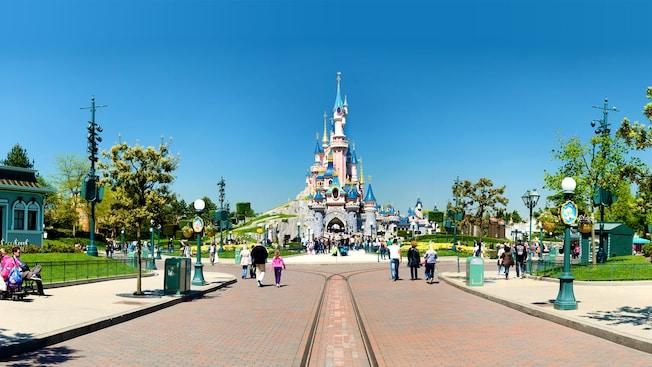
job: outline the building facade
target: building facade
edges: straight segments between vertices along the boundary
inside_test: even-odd
[[[4,166],[0,166],[0,241],[4,244],[29,245],[42,245],[44,226],[44,195],[52,190],[38,184],[35,170]]]
[[[336,98],[332,111],[331,124],[328,123],[328,116],[324,114],[322,139],[316,143],[313,162],[306,177],[306,186],[303,194],[308,202],[309,214],[304,220],[311,230],[311,237],[316,238],[328,236],[332,234],[340,234],[374,236],[378,229],[378,225],[376,221],[377,207],[376,199],[370,184],[365,187],[362,159],[359,159],[345,132],[349,110],[347,97],[342,98],[341,91],[341,73],[337,72]]]

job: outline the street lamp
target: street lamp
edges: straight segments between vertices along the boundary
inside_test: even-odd
[[[158,260],[162,259],[161,255],[160,244],[160,235],[161,229],[162,227],[160,223],[156,226],[157,231],[157,235],[156,252],[156,259]]]
[[[573,282],[574,278],[570,271],[570,249],[571,235],[570,233],[571,227],[577,223],[578,211],[576,204],[572,201],[577,182],[571,177],[567,177],[562,180],[562,188],[566,201],[561,207],[561,217],[562,221],[565,225],[564,238],[564,254],[563,271],[559,278],[560,282],[559,291],[556,299],[554,303],[554,308],[561,310],[571,310],[578,309],[573,290]]]
[[[122,251],[125,255],[126,253],[126,249],[127,247],[125,241],[125,232],[124,227],[121,231],[121,235]]]
[[[528,254],[529,252],[528,261],[528,269],[531,274],[531,267],[532,255],[531,251],[532,233],[532,213],[533,209],[537,204],[540,197],[540,193],[537,193],[536,189],[531,190],[533,191],[528,190],[523,194],[522,199],[525,205],[529,210],[529,225],[528,248]]]
[[[149,227],[150,235],[150,243],[151,247],[150,250],[150,254],[151,262],[148,261],[147,265],[147,269],[150,270],[157,270],[155,262],[154,245],[154,227],[155,221],[152,219],[150,222],[150,229]]]
[[[199,216],[203,211],[205,207],[205,202],[201,199],[196,199],[193,204],[195,211],[197,212],[197,216],[193,220],[193,229],[197,236],[197,254],[195,266],[195,272],[193,277],[192,284],[201,286],[206,284],[203,274],[203,265],[201,262],[201,235],[204,228],[204,224],[203,219]]]
[[[299,220],[297,223],[297,237],[299,244],[301,244],[301,240],[300,229],[301,223]]]

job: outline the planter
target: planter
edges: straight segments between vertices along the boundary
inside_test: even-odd
[[[584,222],[579,224],[579,230],[581,233],[586,234],[591,233],[592,229],[592,223],[586,222]]]

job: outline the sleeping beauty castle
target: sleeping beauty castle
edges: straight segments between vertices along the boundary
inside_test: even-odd
[[[342,75],[338,72],[336,78],[337,82],[335,102],[332,111],[332,120],[328,121],[328,116],[324,112],[323,133],[321,141],[317,140],[314,152],[314,160],[306,176],[306,187],[300,195],[307,201],[308,207],[307,215],[303,219],[310,230],[312,238],[317,238],[336,234],[374,236],[378,230],[376,218],[378,206],[370,183],[365,187],[362,159],[358,157],[354,148],[345,134],[345,128],[348,121],[349,108],[346,95],[342,98],[341,89]]]

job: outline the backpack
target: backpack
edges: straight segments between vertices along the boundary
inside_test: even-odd
[[[9,275],[8,282],[9,287],[14,288],[19,288],[22,283],[22,275],[19,267],[14,267],[11,271]]]

